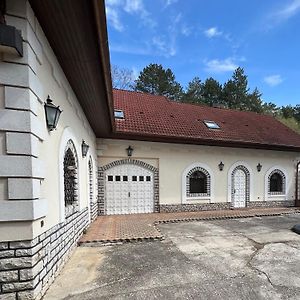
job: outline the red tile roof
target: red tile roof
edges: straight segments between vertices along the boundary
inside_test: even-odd
[[[300,151],[300,135],[287,127],[273,117],[256,113],[210,107],[176,102],[169,100],[163,96],[159,96],[137,92],[121,90],[114,90],[113,93],[115,109],[123,110],[125,118],[120,120],[116,119],[116,133],[115,137],[122,138],[129,138],[158,141],[214,145],[227,146],[248,147]],[[216,122],[220,127],[220,129],[208,129],[204,123],[204,119]]]

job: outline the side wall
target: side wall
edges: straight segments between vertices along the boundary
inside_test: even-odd
[[[11,299],[31,299],[41,296],[65,259],[77,242],[83,231],[97,212],[97,171],[96,139],[79,103],[66,78],[27,0],[8,0],[7,5],[6,23],[15,27],[21,31],[23,39],[24,57],[8,54],[0,53],[0,223],[0,293]],[[68,139],[72,139],[78,156],[78,190],[79,208],[77,212],[66,218],[64,211],[63,155]],[[49,132],[46,125],[44,104],[49,94],[55,105],[59,105],[63,111],[56,130]],[[93,164],[93,200],[90,199],[88,162],[91,157]],[[86,158],[82,158],[81,147],[82,139],[91,147]]]
[[[231,170],[234,165],[243,164],[247,166],[250,172],[250,185],[249,206],[289,206],[294,205],[295,197],[295,177],[296,163],[300,157],[299,153],[274,151],[268,150],[245,149],[192,145],[187,145],[133,141],[99,139],[97,144],[98,150],[98,160],[99,168],[114,161],[126,158],[126,149],[130,144],[134,149],[132,158],[145,162],[159,169],[159,195],[160,211],[168,211],[210,209],[222,209],[231,207],[231,179]],[[194,165],[204,165],[211,171],[211,195],[209,198],[187,199],[183,196],[185,187],[183,183],[183,175],[186,169]],[[274,197],[266,195],[265,184],[265,175],[274,165],[286,171],[286,177],[287,195],[280,197]],[[224,168],[221,172],[218,166],[221,161],[224,163]],[[262,170],[258,173],[257,166],[259,162],[262,166]]]

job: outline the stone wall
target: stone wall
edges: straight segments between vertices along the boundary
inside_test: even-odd
[[[163,205],[165,204],[160,205],[160,212],[164,213],[165,212],[186,212],[201,211],[218,210],[229,209],[233,209],[232,204],[229,202],[226,202],[222,203],[214,203],[192,204],[187,204],[167,205]],[[251,201],[247,202],[247,208],[252,208],[283,207],[291,207],[295,206],[295,201],[293,200],[289,200],[291,201]]]
[[[90,202],[90,214],[91,222],[92,222],[97,218],[98,214],[98,203],[96,202]]]
[[[293,200],[275,201],[271,201],[270,200],[266,201],[257,201],[249,202],[248,205],[249,208],[262,207],[294,207],[295,205],[295,201]]]
[[[164,204],[160,205],[160,212],[164,213],[167,212],[189,212],[200,211],[217,210],[230,209],[231,207],[231,203],[205,203],[201,204],[182,204],[166,205]]]
[[[68,217],[64,223],[59,224],[32,240],[4,242],[0,243],[0,299],[40,299],[44,294],[62,267],[76,245],[84,230],[88,225],[88,209],[87,208]]]

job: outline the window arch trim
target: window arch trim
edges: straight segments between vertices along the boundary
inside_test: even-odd
[[[63,161],[64,175],[63,182],[64,180],[64,200],[66,218],[67,217],[72,214],[78,210],[79,195],[78,194],[78,157],[76,149],[73,141],[70,138],[67,143],[65,148]]]
[[[201,163],[196,162],[186,167],[182,174],[182,203],[191,203],[191,201],[204,200],[208,200],[210,204],[213,201],[214,197],[214,188],[213,190],[214,182],[214,178],[213,173],[208,165]],[[206,193],[190,193],[190,182],[189,180],[192,174],[197,171],[199,171],[203,173],[206,177]]]
[[[77,181],[78,179],[77,189],[78,199],[77,206],[78,210],[82,210],[82,204],[79,197],[80,193],[80,179],[81,161],[78,156],[78,153],[80,153],[79,149],[81,149],[81,145],[76,138],[72,131],[71,127],[66,127],[63,131],[60,139],[59,150],[58,164],[57,168],[58,168],[59,191],[59,218],[60,222],[64,222],[66,218],[65,206],[64,199],[64,170],[63,165],[65,152],[67,148],[68,141],[71,140],[76,151],[77,157],[77,172],[78,176]]]
[[[287,200],[287,192],[288,178],[286,170],[280,166],[274,166],[268,170],[265,175],[265,200]],[[270,189],[270,180],[272,175],[276,173],[278,173],[282,176],[283,182],[283,191],[281,192],[271,192]]]

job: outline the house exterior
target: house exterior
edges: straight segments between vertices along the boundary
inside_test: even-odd
[[[112,91],[104,2],[99,0],[82,1],[78,0],[0,0],[0,299],[40,299],[54,279],[76,245],[83,232],[98,215],[143,213],[276,206],[294,206],[296,198],[296,181],[300,147],[299,136],[271,117],[248,113],[176,103],[163,97],[118,90]],[[62,111],[59,118],[50,119],[49,110]]]
[[[162,96],[157,96],[130,91],[114,90],[114,102],[116,114],[116,129],[114,139],[97,139],[99,175],[99,214],[110,214],[164,212],[208,210],[253,207],[263,207],[294,206],[296,198],[296,170],[299,159],[300,142],[299,135],[282,124],[273,117],[254,113],[179,103],[169,100]],[[128,157],[126,150],[130,145],[133,150],[132,156]]]
[[[83,231],[97,215],[97,161],[96,138],[110,135],[113,127],[110,69],[104,5],[103,1],[51,0],[40,1],[14,0],[0,0],[0,20],[6,20],[0,24],[0,36],[0,284],[0,299],[40,299],[49,286],[76,244]],[[56,129],[51,131],[47,127],[45,108],[48,96],[53,100],[53,104],[62,110]],[[83,157],[82,147],[84,141],[89,147],[87,155]],[[7,44],[3,38],[12,32],[14,34]],[[17,35],[21,36],[21,46],[14,43]]]

